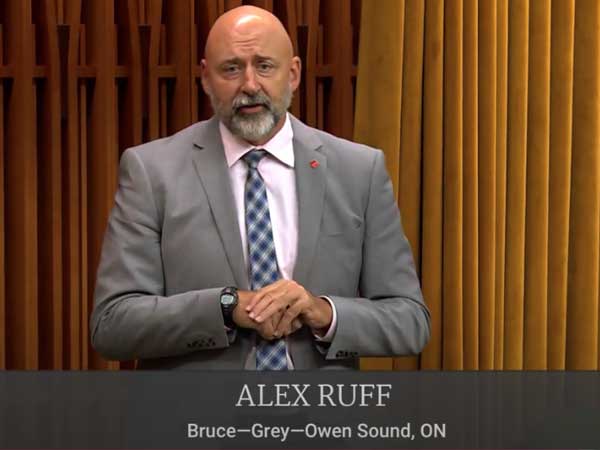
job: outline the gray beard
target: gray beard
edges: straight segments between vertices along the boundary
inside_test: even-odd
[[[284,93],[280,102],[274,103],[270,102],[265,106],[266,110],[262,112],[248,115],[241,113],[235,111],[234,107],[229,107],[224,105],[211,94],[209,96],[213,110],[217,116],[230,131],[234,135],[248,142],[260,142],[270,135],[270,134],[280,121],[291,104],[292,98],[292,93],[291,89],[287,89]]]
[[[233,114],[228,124],[225,124],[233,134],[249,142],[257,142],[269,135],[281,118],[282,117],[269,110],[263,112],[251,115]]]

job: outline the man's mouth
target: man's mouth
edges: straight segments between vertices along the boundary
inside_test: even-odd
[[[260,112],[264,110],[266,106],[263,104],[251,104],[247,105],[244,105],[237,108],[237,111],[244,113],[255,113]]]

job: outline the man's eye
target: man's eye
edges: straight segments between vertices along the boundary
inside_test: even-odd
[[[237,66],[231,65],[233,66],[225,66],[223,69],[224,72],[228,74],[236,73],[237,72],[239,68]]]
[[[258,65],[258,69],[263,72],[271,70],[273,66],[271,64],[267,63],[259,63]]]

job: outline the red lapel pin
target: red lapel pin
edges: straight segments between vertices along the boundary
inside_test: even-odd
[[[318,161],[316,160],[312,160],[311,162],[310,160],[310,165],[313,169],[318,167],[320,165]]]

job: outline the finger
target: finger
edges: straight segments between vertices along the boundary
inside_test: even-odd
[[[285,312],[290,302],[290,299],[286,297],[279,297],[271,302],[268,306],[257,315],[256,314],[254,320],[259,323],[270,318],[275,314],[279,313],[280,314]]]
[[[258,332],[262,339],[267,340],[274,340],[276,337],[272,333],[264,331],[260,331],[260,329]]]
[[[266,321],[258,327],[257,326],[257,330],[263,339],[270,340],[272,340],[278,336],[275,336],[275,327],[273,321]]]
[[[264,298],[250,311],[249,316],[258,321],[259,317],[264,320],[276,311],[282,311],[290,303],[296,299],[296,294],[290,291],[289,292],[285,286],[282,286],[281,289],[273,290],[265,294]]]
[[[285,314],[281,321],[286,320],[288,325],[291,325],[291,323],[295,318],[300,319],[301,325],[305,324],[302,321],[303,314],[306,312],[311,305],[311,301],[310,297],[306,296],[302,296],[290,304],[289,308],[284,312]]]
[[[283,314],[282,317],[275,330],[276,333],[283,333],[287,330],[291,328],[293,320],[297,320],[299,315],[303,308],[302,301],[298,301],[286,309]]]
[[[292,321],[289,327],[288,326],[283,335],[288,336],[292,334],[298,330],[303,326],[302,322],[297,318],[293,320]]]
[[[286,280],[281,279],[269,285],[263,287],[254,293],[247,306],[246,307],[247,312],[251,311],[262,299],[265,295],[279,288]]]
[[[267,293],[254,307],[248,314],[250,318],[255,320],[259,323],[270,316],[261,317],[262,320],[257,320],[260,314],[262,313],[274,303],[274,302],[279,300],[279,297],[275,294],[271,293]]]
[[[267,291],[265,291],[265,288],[261,288],[261,289],[257,291],[253,294],[245,308],[246,312],[250,312],[255,305],[259,302],[260,302],[264,295]]]
[[[248,314],[250,318],[255,319],[256,321],[257,316],[267,308],[278,298],[276,293],[269,292],[264,295]]]
[[[264,322],[269,322],[271,327],[272,327],[274,337],[277,338],[281,337],[284,335],[282,333],[277,331],[277,327],[283,316],[282,312],[278,312],[274,314],[268,319]]]

